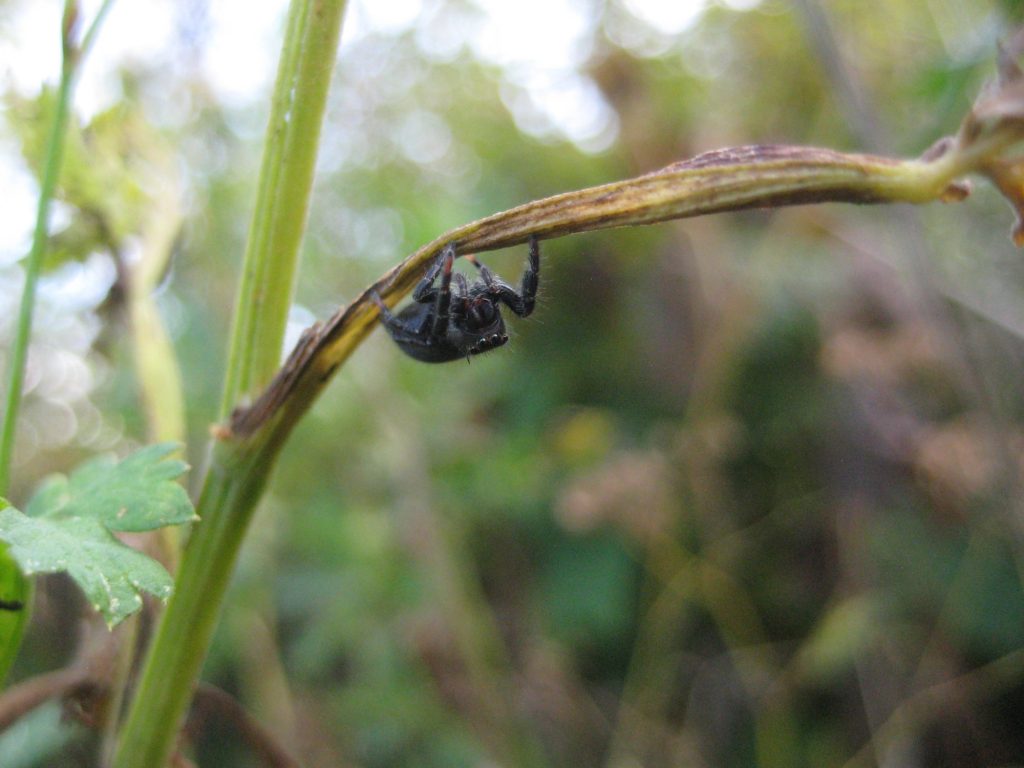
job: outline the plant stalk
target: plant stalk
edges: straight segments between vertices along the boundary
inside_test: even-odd
[[[115,755],[114,768],[153,768],[166,765],[172,754],[184,715],[191,700],[244,534],[269,472],[255,457],[219,447],[214,454],[197,507],[201,520],[187,546],[176,581],[174,594],[162,618]]]
[[[313,181],[315,162],[330,77],[333,72],[345,0],[292,0],[274,93],[254,212],[232,332],[222,405],[223,410],[269,380],[278,366]],[[114,768],[155,768],[168,764],[215,628],[240,546],[281,444],[269,437],[244,444],[216,443],[196,511],[200,517],[183,554],[173,595],[158,628],[113,761]]]
[[[112,0],[104,0],[87,31],[80,41],[76,40],[80,9],[77,0],[65,0],[61,27],[62,43],[61,70],[53,116],[45,147],[33,236],[25,267],[25,275],[17,322],[8,364],[7,383],[0,437],[0,497],[8,493],[18,417],[21,404],[36,296],[46,250],[51,206],[61,171],[75,81],[84,59],[94,42],[101,24],[112,6]],[[11,594],[17,594],[22,603],[29,604],[30,585],[4,547],[0,547],[0,570]],[[17,625],[7,632],[0,654],[0,682],[15,656],[28,620],[28,608],[19,611]]]
[[[336,55],[344,0],[292,0],[272,104],[250,233],[247,243],[231,335],[228,364],[222,400],[221,415],[266,384],[279,365],[297,269],[299,249],[306,224],[319,139],[328,86]]]
[[[67,47],[66,43],[53,119],[47,140],[33,237],[25,268],[25,275],[19,312],[8,368],[8,378],[2,432],[0,436],[0,495],[6,494],[9,482],[16,424],[23,390],[25,369],[38,283],[45,254],[51,204],[55,191],[63,160],[65,136],[69,118],[71,96],[76,65],[75,57],[66,55]],[[65,15],[73,2],[66,2]]]

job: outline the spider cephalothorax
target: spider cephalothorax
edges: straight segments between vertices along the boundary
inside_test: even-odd
[[[413,303],[394,315],[375,292],[370,296],[379,309],[383,324],[397,345],[409,356],[425,362],[444,362],[477,355],[505,344],[508,340],[499,304],[504,304],[520,317],[526,317],[533,311],[539,278],[539,246],[536,237],[530,237],[529,265],[523,274],[519,293],[473,257],[467,257],[480,271],[480,279],[469,285],[462,274],[454,273],[452,267],[457,254],[454,243],[449,244],[428,270],[413,292]],[[434,284],[440,274],[440,284]]]

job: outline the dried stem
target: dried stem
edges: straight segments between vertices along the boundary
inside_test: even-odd
[[[825,149],[784,146],[749,146],[709,152],[637,178],[545,198],[459,227],[426,245],[396,266],[326,322],[309,328],[269,387],[250,407],[236,409],[220,438],[250,438],[260,430],[269,429],[273,443],[282,440],[335,370],[371,330],[379,312],[367,298],[374,290],[392,304],[413,287],[425,267],[447,244],[454,242],[461,253],[498,249],[526,242],[532,234],[542,239],[598,229],[642,225],[727,211],[826,202],[877,203],[947,201],[965,198],[968,189],[956,179],[968,170],[960,154],[944,146],[927,159],[902,160],[862,154],[846,154]]]

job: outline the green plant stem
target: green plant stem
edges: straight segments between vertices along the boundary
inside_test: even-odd
[[[8,370],[8,384],[5,401],[3,426],[0,432],[0,495],[6,493],[9,483],[16,425],[20,405],[37,288],[46,249],[50,209],[62,166],[66,134],[75,79],[85,56],[94,41],[101,23],[112,5],[112,0],[105,0],[79,45],[72,40],[79,5],[73,0],[66,0],[62,27],[63,41],[63,59],[54,115],[47,140],[33,237],[27,261],[22,296]]]
[[[8,493],[16,430],[24,385],[24,378],[37,290],[46,250],[50,210],[63,162],[65,141],[75,80],[83,60],[96,38],[100,25],[112,6],[112,0],[105,0],[80,43],[73,40],[80,10],[76,0],[66,0],[62,20],[62,64],[54,113],[46,143],[32,243],[26,262],[24,281],[18,317],[7,370],[7,384],[0,438],[0,497]],[[7,553],[6,548],[0,547],[0,567],[9,583],[10,597],[15,595],[27,605],[29,601],[30,584]],[[18,626],[8,631],[0,656],[0,681],[4,677],[15,656],[28,620],[28,609],[18,613]]]
[[[275,87],[257,193],[231,335],[228,366],[221,407],[222,418],[239,401],[264,386],[279,366],[288,313],[292,298],[301,240],[304,232],[328,84],[335,59],[344,0],[292,0],[278,77]]]
[[[258,456],[242,454],[218,445],[196,509],[205,513],[186,549],[176,582],[174,595],[162,620],[115,756],[115,768],[155,768],[166,764],[174,746],[185,711],[191,699],[244,534],[270,469],[259,461]]]
[[[86,33],[84,34],[78,47],[78,59],[79,63],[84,56],[91,48],[94,43],[100,27],[113,5],[113,0],[104,0]]]
[[[269,380],[278,366],[304,225],[306,219],[321,125],[345,7],[345,0],[292,0],[270,117],[254,215],[246,252],[232,335],[222,409],[226,412],[237,399]],[[185,549],[172,598],[159,625],[114,758],[114,768],[158,768],[169,761],[210,642],[244,535],[281,444],[270,436],[247,443],[216,444],[197,508],[200,519]]]
[[[140,235],[140,258],[128,268],[126,284],[126,305],[130,321],[129,338],[139,394],[146,425],[146,440],[150,442],[185,444],[186,438],[184,394],[181,372],[172,341],[161,316],[156,299],[156,290],[165,273],[183,218],[180,187],[172,170],[164,169],[152,199],[152,210]],[[172,574],[176,572],[180,553],[182,529],[168,525],[152,533],[158,544],[158,558]]]
[[[47,141],[33,241],[26,265],[20,308],[8,366],[8,378],[2,429],[0,433],[0,496],[5,496],[8,492],[16,426],[20,407],[36,292],[44,256],[51,200],[54,194],[63,156],[64,138],[68,121],[73,67],[65,56],[59,87],[55,112]],[[11,595],[28,605],[29,583],[4,546],[0,545],[0,566],[8,582]],[[17,613],[18,625],[11,627],[6,637],[0,663],[0,680],[5,676],[16,655],[27,624],[27,607]]]
[[[50,208],[63,158],[64,139],[68,122],[73,65],[65,58],[58,90],[55,112],[47,142],[36,220],[31,249],[27,260],[20,309],[8,367],[8,380],[2,434],[0,438],[0,494],[5,493],[8,486],[16,425],[23,387],[25,369],[38,282],[45,253]]]

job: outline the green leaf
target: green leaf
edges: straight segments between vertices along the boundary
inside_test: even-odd
[[[90,518],[42,519],[30,517],[11,507],[0,508],[0,534],[10,547],[10,552],[27,574],[66,571],[78,584],[92,605],[102,613],[109,626],[113,626],[142,607],[141,593],[143,589],[163,599],[170,595],[173,582],[166,570],[154,560],[120,542],[99,521]]]
[[[6,547],[0,546],[0,683],[4,679],[17,654],[28,618],[29,584],[15,561],[8,552]]]
[[[142,606],[142,590],[163,598],[169,597],[173,579],[158,562],[120,542],[114,532],[141,532],[196,519],[185,490],[174,481],[188,468],[183,462],[167,458],[177,447],[169,443],[146,447],[119,462],[106,456],[86,463],[68,477],[56,475],[47,480],[31,500],[24,514],[0,499],[0,539],[9,545],[10,552],[25,574],[65,571],[80,585],[86,596],[111,627],[136,611]]]
[[[184,487],[173,481],[189,468],[184,462],[167,458],[178,446],[165,443],[146,447],[118,462],[112,457],[99,457],[84,464],[67,477],[55,474],[46,480],[26,507],[28,517],[64,519],[90,517],[100,522],[111,531],[126,532],[141,532],[192,521],[197,518]]]

